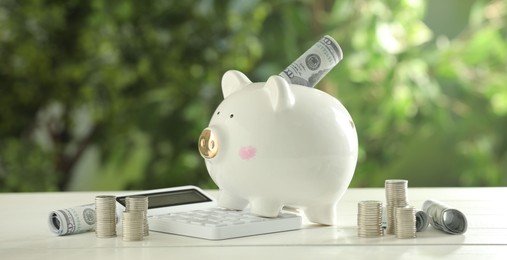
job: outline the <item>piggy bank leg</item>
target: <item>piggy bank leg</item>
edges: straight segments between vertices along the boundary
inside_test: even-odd
[[[309,221],[320,224],[325,225],[335,225],[337,221],[336,210],[336,203],[331,204],[313,205],[304,210],[305,214]]]
[[[219,193],[218,202],[218,206],[221,207],[234,210],[242,210],[248,205],[248,201],[238,197],[226,191],[220,189]]]
[[[280,202],[268,200],[261,199],[251,200],[251,207],[250,211],[254,214],[259,216],[268,217],[277,217],[279,214],[283,206]]]

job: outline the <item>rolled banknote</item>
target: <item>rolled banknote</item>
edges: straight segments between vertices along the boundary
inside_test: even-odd
[[[49,213],[49,227],[52,232],[60,236],[64,235],[80,233],[87,232],[93,230],[96,222],[95,205],[92,203],[71,208],[56,210]]]
[[[87,204],[71,208],[55,210],[50,212],[48,218],[49,229],[54,233],[60,236],[80,233],[93,231],[95,229],[96,219],[95,204],[94,203],[90,204]],[[120,215],[118,211],[116,213],[116,222],[118,223],[118,219]]]
[[[337,64],[343,59],[343,53],[338,43],[330,36],[326,35],[316,43],[302,55],[285,69],[279,75],[286,79],[289,83],[301,85],[309,87],[313,87]]]
[[[429,224],[429,216],[423,211],[417,211],[415,217],[416,215],[416,231],[419,232],[425,231]]]
[[[462,234],[466,232],[467,228],[467,221],[465,215],[457,209],[454,209],[438,201],[434,200],[426,200],[423,205],[423,211],[427,213],[429,217],[430,222],[433,227],[447,233],[452,234]]]

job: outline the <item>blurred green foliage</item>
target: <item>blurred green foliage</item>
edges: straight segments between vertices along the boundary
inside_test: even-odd
[[[277,74],[324,34],[332,35],[342,46],[346,57],[317,87],[339,98],[353,116],[359,135],[360,157],[352,183],[354,187],[382,186],[386,178],[407,178],[412,186],[501,186],[507,184],[507,72],[507,1],[464,1],[458,4],[468,18],[462,29],[454,35],[441,35],[437,27],[428,27],[428,13],[438,1],[403,0],[399,1],[332,1],[328,0],[310,1],[165,1],[37,0],[27,1],[1,0],[0,6],[0,191],[105,190],[146,189],[191,184],[209,188],[214,186],[196,149],[196,140],[222,98],[220,84],[222,74],[229,69],[241,70],[254,81],[265,81],[269,75]]]

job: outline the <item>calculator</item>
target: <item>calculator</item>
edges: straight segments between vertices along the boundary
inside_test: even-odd
[[[252,214],[247,211],[238,211],[219,208],[218,207],[206,209],[152,216],[148,218],[150,230],[211,240],[218,240],[249,236],[300,229],[302,225],[302,220],[300,216],[289,213],[281,213],[277,218],[270,218],[260,217]]]
[[[248,209],[243,211],[231,210],[218,207],[215,200],[198,187],[194,186],[184,186],[178,187],[140,192],[116,198],[120,208],[124,208],[126,197],[134,195],[143,195],[148,197],[148,209],[147,213],[149,228],[152,231],[192,237],[211,240],[219,240],[279,232],[295,230],[302,228],[302,217],[296,214],[285,212],[280,213],[277,217],[273,218],[261,217],[250,213]]]

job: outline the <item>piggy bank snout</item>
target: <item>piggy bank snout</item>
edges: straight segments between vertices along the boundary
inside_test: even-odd
[[[210,159],[214,158],[217,154],[219,150],[219,143],[218,138],[216,134],[213,130],[209,128],[205,128],[200,135],[198,143],[199,151],[202,157],[206,159]]]

